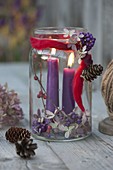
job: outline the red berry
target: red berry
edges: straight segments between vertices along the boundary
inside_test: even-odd
[[[52,128],[49,124],[47,127],[47,133],[50,133],[50,131]]]
[[[48,129],[51,129],[52,128],[49,124],[48,127]]]
[[[42,97],[45,99],[47,99],[47,96],[45,95]]]
[[[35,74],[34,79],[34,80],[38,80],[38,78]]]
[[[43,92],[41,91],[38,92],[40,93],[38,94],[43,95]]]
[[[37,98],[40,98],[40,94],[39,95],[38,93]]]
[[[43,97],[43,92],[41,90],[39,93],[40,97]]]

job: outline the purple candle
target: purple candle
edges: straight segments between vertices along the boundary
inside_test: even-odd
[[[75,69],[71,68],[71,67],[74,62],[74,55],[75,54],[71,53],[68,59],[68,68],[64,68],[63,73],[63,88],[62,92],[63,90],[62,99],[62,108],[65,113],[68,114],[74,109],[75,105],[75,103],[72,90],[72,84],[75,72]]]
[[[47,94],[46,105],[46,109],[52,112],[56,111],[55,110],[55,106],[57,106],[58,108],[59,104],[59,69],[58,64],[59,66],[59,60],[56,58],[51,58],[51,57],[47,60],[48,64],[48,68],[47,79]]]
[[[68,68],[64,68],[63,75],[63,87],[62,102],[62,108],[65,113],[68,114],[73,110],[75,106],[75,102],[73,96],[72,87],[72,83],[75,71],[75,69]]]

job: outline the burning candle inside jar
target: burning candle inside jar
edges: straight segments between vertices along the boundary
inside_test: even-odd
[[[48,110],[52,112],[56,111],[55,110],[55,107],[58,107],[59,105],[59,59],[57,58],[52,57],[52,55],[55,55],[56,51],[56,50],[54,47],[51,52],[51,56],[47,59],[48,68],[47,77],[47,93],[46,106],[46,110]]]
[[[63,73],[63,84],[62,99],[62,108],[65,113],[68,114],[73,110],[75,106],[75,102],[73,97],[72,86],[73,78],[75,73],[75,69],[71,68],[73,63],[74,63],[74,55],[75,54],[71,53],[68,58],[68,61],[67,68],[64,68]]]

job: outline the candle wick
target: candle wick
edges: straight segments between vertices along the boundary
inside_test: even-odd
[[[72,67],[68,66],[69,69]]]

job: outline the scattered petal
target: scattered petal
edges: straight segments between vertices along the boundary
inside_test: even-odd
[[[75,30],[70,30],[72,31],[69,31],[70,38],[75,32]]]
[[[58,123],[56,121],[53,123],[48,124],[54,129],[58,127]]]
[[[65,34],[62,36],[67,37],[68,37],[69,33],[69,30],[65,28],[64,29]]]
[[[70,134],[70,132],[68,130],[65,134],[65,138],[69,138]]]
[[[46,113],[45,118],[50,119],[54,118],[55,114],[48,110],[46,110]]]
[[[76,127],[74,126],[69,126],[69,131],[70,131],[74,128]]]
[[[66,37],[70,36],[70,37],[74,34],[75,30],[69,30],[66,28],[64,28],[64,33],[65,31],[64,37]]]
[[[85,112],[86,116],[88,116],[89,118],[90,114],[90,113],[87,109]]]
[[[42,118],[38,118],[38,122],[42,123],[44,120],[43,116]]]
[[[82,47],[84,48],[82,50],[83,52],[86,51],[86,47],[87,49],[86,45]]]
[[[59,130],[63,131],[67,131],[68,129],[68,127],[63,125],[60,125],[58,126]]]
[[[70,31],[66,28],[64,28],[64,32],[68,34],[69,32]]]
[[[82,122],[84,125],[87,120],[86,114],[84,113],[82,117]]]
[[[80,41],[80,39],[81,38],[77,37],[77,41]]]
[[[69,138],[70,135],[72,130],[76,127],[74,126],[69,126],[69,127],[65,134],[65,138]]]
[[[54,114],[57,114],[59,111],[60,110],[56,108],[54,112]]]
[[[82,34],[83,33],[79,34],[79,38],[83,38],[85,36]]]

